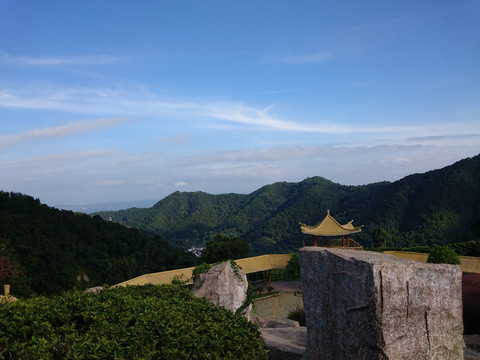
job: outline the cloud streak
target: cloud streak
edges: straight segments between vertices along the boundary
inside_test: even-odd
[[[19,109],[30,109],[53,110],[99,116],[118,116],[118,118],[103,120],[99,123],[127,121],[123,117],[133,117],[154,116],[158,118],[182,118],[189,123],[200,118],[208,121],[203,122],[201,126],[212,126],[225,129],[232,126],[242,126],[247,129],[270,130],[284,132],[297,132],[333,135],[356,134],[400,134],[414,133],[420,136],[431,134],[442,134],[442,130],[447,126],[440,123],[430,125],[364,126],[344,125],[339,122],[320,119],[314,122],[303,122],[280,119],[272,113],[273,105],[261,108],[230,102],[203,102],[166,100],[146,91],[132,88],[120,90],[96,88],[84,89],[38,87],[44,90],[25,90],[11,88],[0,91],[0,107]],[[7,136],[0,136],[0,146],[23,139],[45,136],[70,129],[77,132],[84,126],[95,126],[88,123],[69,124],[59,128],[52,129],[34,130],[22,134]],[[448,125],[450,131],[445,133],[451,134],[451,125]],[[37,89],[33,85],[30,89]]]
[[[113,56],[104,54],[96,55],[59,56],[45,56],[41,57],[25,56],[17,56],[2,52],[0,52],[0,62],[16,65],[25,66],[48,66],[71,65],[91,66],[100,65],[110,65],[125,61],[124,57]]]
[[[3,134],[0,134],[0,147],[2,147],[16,143],[25,141],[45,139],[65,136],[100,130],[101,129],[116,126],[131,121],[131,118],[119,117],[121,118],[105,118],[101,119],[76,121],[68,123],[64,125],[48,127],[30,130],[20,133],[7,135]]]

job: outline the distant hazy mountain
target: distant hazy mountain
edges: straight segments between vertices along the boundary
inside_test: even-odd
[[[108,203],[94,204],[76,205],[72,205],[64,204],[54,205],[57,209],[70,210],[76,212],[82,212],[88,214],[103,211],[114,211],[136,207],[137,208],[147,208],[153,206],[158,200],[137,200],[139,201],[123,202]]]
[[[480,154],[441,169],[408,176],[393,183],[384,182],[361,186],[346,186],[334,183],[321,177],[308,178],[298,183],[280,182],[265,186],[250,194],[231,194],[213,195],[201,192],[175,192],[149,208],[143,209],[133,208],[120,211],[106,211],[97,213],[102,217],[129,226],[136,227],[161,236],[174,244],[189,247],[202,245],[220,233],[240,237],[251,243],[253,254],[290,252],[297,250],[308,237],[302,234],[298,223],[314,224],[324,218],[327,208],[340,223],[345,223],[353,219],[355,225],[365,225],[363,231],[354,238],[364,245],[370,245],[372,232],[379,225],[392,235],[390,246],[406,246],[454,243],[475,239],[471,225],[480,218]]]

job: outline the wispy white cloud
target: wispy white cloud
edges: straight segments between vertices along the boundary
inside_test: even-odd
[[[437,123],[432,125],[426,124],[373,126],[361,125],[343,124],[339,122],[320,119],[314,122],[306,122],[283,120],[271,114],[272,106],[261,109],[242,105],[232,104],[226,104],[218,105],[208,106],[205,115],[215,118],[225,120],[229,122],[261,128],[279,131],[283,131],[313,133],[333,135],[358,134],[394,134],[398,137],[404,135],[413,133],[420,134],[425,134],[438,133],[448,129],[448,131],[452,131],[452,124],[445,124]]]
[[[93,163],[102,162],[101,169],[106,170],[105,163],[109,163],[121,155],[118,151],[107,149],[98,149],[96,150],[80,151],[56,153],[36,156],[23,157],[19,159],[4,161],[0,163],[2,167],[7,170],[6,174],[16,174],[24,180],[32,175],[36,179],[47,178],[52,174],[56,176],[60,173],[66,174],[70,173],[76,169],[81,169],[81,172],[86,173],[86,170],[89,166],[91,169]],[[88,163],[88,167],[84,166]]]
[[[4,86],[0,93],[0,108],[51,110],[94,115],[142,115],[146,114],[162,115],[189,114],[196,113],[205,108],[205,105],[179,101],[171,101],[160,98],[139,87],[117,88],[68,88],[52,86],[45,84],[30,84],[23,87]]]
[[[480,137],[480,133],[476,134],[468,134],[448,135],[450,134],[443,135],[429,136],[413,137],[409,137],[405,139],[405,141],[410,142],[431,142],[449,140],[453,139],[456,140],[468,140],[473,139],[478,140]]]
[[[334,58],[334,54],[332,52],[322,51],[308,54],[298,55],[286,55],[273,57],[273,60],[289,64],[300,65],[307,65],[327,62],[328,61]]]
[[[110,65],[125,61],[127,60],[123,57],[102,54],[96,55],[87,55],[65,56],[45,56],[41,57],[27,56],[18,56],[9,54],[4,52],[0,52],[0,62],[9,63],[9,64],[25,66],[47,66],[70,65],[81,65],[85,66],[100,65]]]
[[[183,181],[178,181],[173,184],[174,189],[175,188],[180,188],[185,187],[189,184],[187,182]]]
[[[273,112],[275,106],[257,107],[230,102],[202,101],[180,101],[173,99],[165,99],[144,89],[132,88],[113,89],[107,88],[49,88],[42,85],[22,88],[5,88],[0,91],[0,107],[20,109],[36,109],[68,112],[96,116],[129,116],[134,117],[153,116],[159,119],[181,119],[195,126],[212,127],[219,129],[227,129],[241,126],[246,129],[251,129],[290,132],[299,132],[331,135],[360,134],[389,134],[398,137],[414,133],[417,137],[430,136],[456,135],[465,126],[461,124],[443,124],[439,122],[432,124],[418,124],[382,125],[378,126],[365,124],[357,125],[359,121],[349,124],[334,120],[318,119],[306,121],[302,119],[296,120],[282,119]],[[22,134],[20,138],[36,136],[38,132],[34,131]],[[4,144],[8,141],[4,136],[0,138],[0,144]],[[198,126],[200,117],[204,121]],[[13,135],[10,141],[16,141]]]
[[[0,134],[0,147],[24,141],[35,140],[59,137],[94,131],[109,127],[117,126],[124,123],[131,121],[133,120],[130,118],[120,117],[122,118],[109,118],[90,120],[75,121],[63,125],[41,128],[29,130],[21,133],[4,135],[6,134]]]
[[[475,155],[479,147],[423,145],[419,143],[402,144],[393,143],[381,145],[329,144],[311,146],[283,146],[230,150],[222,149],[181,154],[171,154],[166,157],[159,157],[151,151],[137,155],[112,149],[105,149],[60,153],[22,158],[16,160],[0,161],[0,165],[3,170],[0,180],[0,187],[5,190],[39,194],[52,203],[93,203],[101,197],[110,201],[117,200],[125,193],[131,194],[131,198],[161,198],[180,188],[205,191],[210,193],[231,192],[247,193],[267,184],[279,181],[300,181],[307,177],[321,176],[338,183],[349,185],[363,184],[385,180],[395,180],[407,175],[445,166],[465,157]],[[70,188],[71,193],[58,193],[58,187]]]

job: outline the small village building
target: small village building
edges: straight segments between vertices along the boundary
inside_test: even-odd
[[[351,238],[350,235],[361,232],[364,225],[356,227],[353,226],[353,220],[346,224],[342,225],[331,216],[329,210],[327,210],[327,214],[325,218],[316,225],[312,226],[300,223],[302,233],[312,235],[312,246],[332,247],[341,248],[363,249],[363,247]],[[305,240],[304,245],[305,247]]]

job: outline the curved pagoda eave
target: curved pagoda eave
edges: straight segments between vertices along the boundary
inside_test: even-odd
[[[301,231],[305,234],[308,234],[318,236],[343,236],[358,233],[362,231],[361,228],[364,226],[354,227],[352,223],[353,220],[348,223],[344,225],[339,224],[330,214],[328,209],[327,211],[327,215],[321,222],[314,226],[311,226],[300,223],[301,227]]]

